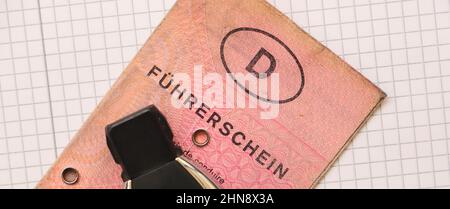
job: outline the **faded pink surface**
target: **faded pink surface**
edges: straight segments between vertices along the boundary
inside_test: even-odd
[[[262,0],[243,1],[235,0],[199,1],[180,0],[145,45],[73,140],[39,184],[37,188],[121,188],[123,183],[120,177],[120,169],[113,161],[106,146],[104,127],[109,124],[150,104],[154,104],[165,114],[174,133],[174,140],[193,155],[193,159],[197,159],[220,174],[225,180],[224,184],[214,181],[222,188],[311,188],[334,160],[360,126],[385,96],[381,91],[326,48],[302,31],[293,23]],[[253,140],[277,159],[290,169],[287,175],[282,179],[276,178],[271,171],[260,165],[240,148],[232,144],[230,136],[225,137],[195,114],[195,110],[183,109],[175,109],[172,105],[169,93],[158,86],[159,80],[145,77],[149,70],[156,65],[166,72],[185,72],[192,75],[195,65],[202,64],[207,71],[225,75],[225,71],[220,56],[220,44],[225,35],[232,30],[241,27],[257,28],[269,32],[284,42],[298,58],[304,70],[305,84],[301,95],[292,102],[280,105],[280,116],[272,120],[260,120],[259,109],[213,109],[207,113],[206,118],[214,111],[220,113],[223,121],[228,121],[234,124],[235,130],[244,132],[249,140]],[[280,74],[282,97],[294,94],[292,88],[298,84],[294,63],[288,59],[283,48],[264,39],[250,34],[242,34],[232,38],[230,47],[225,47],[226,56],[234,69],[241,69],[249,60],[245,55],[254,53],[261,44],[276,56],[282,69],[278,69]],[[198,128],[205,128],[213,136],[210,144],[204,148],[192,146],[191,135]],[[64,185],[60,178],[61,171],[68,166],[78,169],[81,175],[78,184],[71,186]],[[199,164],[192,160],[201,170],[207,173]]]

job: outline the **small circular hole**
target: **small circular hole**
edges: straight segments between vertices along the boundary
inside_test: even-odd
[[[206,130],[202,129],[199,129],[195,131],[192,136],[192,140],[195,145],[199,147],[203,147],[207,145],[209,143],[210,139],[211,138],[209,134]]]
[[[67,168],[63,170],[62,175],[62,179],[64,183],[68,185],[72,185],[76,183],[78,181],[79,177],[79,173],[76,169],[72,168]]]

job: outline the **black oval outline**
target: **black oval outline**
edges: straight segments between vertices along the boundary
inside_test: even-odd
[[[271,103],[275,103],[282,104],[290,102],[294,100],[299,97],[303,90],[305,83],[304,72],[301,64],[296,56],[288,46],[274,35],[262,30],[254,28],[246,27],[241,27],[233,30],[228,33],[227,34],[222,41],[220,50],[222,62],[223,66],[224,64],[225,69],[233,79],[236,84],[248,94],[258,99]],[[224,49],[226,42],[230,36],[236,33],[242,31],[248,31],[260,33],[276,41],[286,49],[295,60],[296,64],[298,65],[301,76],[302,83],[300,88],[295,95],[287,99],[281,100],[274,100],[260,97],[259,95],[255,94],[248,89],[237,81],[235,77],[231,74],[231,70],[229,69],[225,59],[224,53]]]

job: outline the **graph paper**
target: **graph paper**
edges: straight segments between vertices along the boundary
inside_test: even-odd
[[[306,31],[341,57],[386,92],[389,97],[361,131],[323,179],[317,188],[450,188],[450,6],[450,0],[269,0],[272,4],[292,19]],[[64,148],[136,53],[174,4],[174,0],[0,0],[0,188],[33,188]]]

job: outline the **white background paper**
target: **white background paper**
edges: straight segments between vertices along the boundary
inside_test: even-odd
[[[386,92],[390,96],[382,107],[363,129],[320,184],[318,188],[450,188],[450,144],[448,135],[450,131],[450,0],[270,0],[274,5],[317,39],[343,58]],[[174,0],[20,0],[0,0],[0,188],[33,188],[113,83],[175,2]]]

